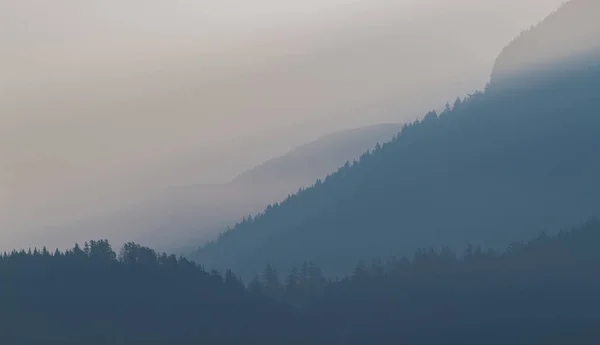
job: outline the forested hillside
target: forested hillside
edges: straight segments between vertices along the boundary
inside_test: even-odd
[[[456,102],[440,114],[431,111],[422,119],[404,127],[394,140],[363,155],[358,162],[349,163],[324,180],[278,204],[269,206],[264,213],[252,219],[245,219],[212,243],[194,253],[192,258],[210,267],[229,268],[249,277],[267,264],[286,270],[304,260],[311,260],[322,266],[328,275],[345,274],[351,270],[351,264],[361,259],[378,256],[385,258],[398,253],[408,254],[420,247],[447,245],[457,249],[470,243],[498,248],[514,240],[524,239],[539,231],[561,228],[581,221],[600,212],[600,160],[597,151],[600,146],[600,119],[598,115],[600,82],[600,59],[593,64],[572,65],[566,74],[551,75],[541,83],[517,85],[513,88],[494,88],[493,84],[484,92],[474,94]],[[529,40],[537,31],[533,30],[516,40]],[[590,4],[586,0],[572,2]]]
[[[360,263],[349,277],[329,283],[320,289],[315,269],[294,269],[284,278],[285,284],[279,284],[271,268],[264,271],[262,289],[280,299],[298,305],[313,319],[327,326],[327,336],[335,340],[334,344],[358,344],[467,345],[597,344],[600,340],[600,332],[597,327],[600,298],[596,292],[600,286],[600,254],[597,249],[600,239],[600,223],[597,219],[588,222],[583,227],[549,236],[542,234],[530,241],[514,243],[503,251],[484,250],[469,245],[459,256],[447,248],[437,251],[429,249],[419,250],[411,259],[401,258]]]
[[[131,243],[125,245],[118,256],[106,241],[93,241],[83,247],[77,246],[68,251],[51,253],[46,250],[18,251],[3,255],[0,261],[0,295],[2,310],[0,317],[0,343],[14,345],[27,344],[60,345],[131,344],[223,344],[303,344],[301,333],[293,330],[301,324],[291,308],[272,302],[266,297],[246,292],[243,284],[229,272],[224,275],[206,271],[185,259],[159,254],[148,248]]]
[[[600,308],[600,298],[597,292],[600,287],[600,221],[592,220],[582,227],[553,236],[541,235],[528,242],[514,244],[504,251],[483,250],[471,246],[458,255],[446,248],[440,251],[420,250],[410,259],[376,260],[356,266],[352,275],[340,280],[326,281],[317,265],[307,263],[282,277],[270,266],[246,287],[230,273],[209,272],[184,259],[158,254],[148,248],[129,243],[117,255],[106,241],[93,241],[82,247],[76,246],[69,251],[50,253],[44,249],[9,253],[0,256],[0,343],[13,345],[50,344],[128,345],[133,344],[177,345],[207,344],[240,345],[256,344],[275,345],[390,345],[395,344],[436,345],[531,345],[597,344],[600,340],[597,312]]]

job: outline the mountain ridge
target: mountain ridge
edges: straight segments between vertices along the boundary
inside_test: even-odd
[[[532,235],[531,229],[538,231],[566,227],[582,221],[600,212],[600,185],[594,176],[600,173],[600,163],[593,149],[600,146],[600,118],[594,114],[599,104],[596,90],[600,89],[600,66],[592,65],[585,68],[571,68],[569,73],[521,88],[496,89],[494,79],[489,89],[460,100],[440,114],[431,111],[424,118],[404,127],[396,139],[362,155],[357,163],[346,165],[313,186],[291,196],[282,203],[269,206],[264,213],[255,218],[245,219],[214,242],[194,253],[192,259],[210,266],[229,267],[246,276],[256,273],[268,263],[285,270],[303,260],[313,260],[331,274],[344,274],[353,268],[346,263],[380,255],[384,257],[402,252],[409,253],[420,247],[442,246],[461,247],[469,243],[497,248]],[[537,33],[533,30],[521,37]]]

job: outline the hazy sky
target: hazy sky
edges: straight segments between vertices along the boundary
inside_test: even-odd
[[[496,55],[516,34],[536,23],[561,4],[563,0],[300,0],[167,0],[0,0],[0,226],[1,242],[24,246],[21,239],[32,225],[57,224],[71,218],[136,199],[167,186],[226,181],[244,169],[328,132],[372,123],[411,120],[446,101],[484,87]]]

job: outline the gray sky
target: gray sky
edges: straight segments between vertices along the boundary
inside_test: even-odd
[[[496,55],[516,34],[536,23],[561,4],[563,0],[363,0],[210,0],[0,0],[0,209],[1,242],[10,246],[27,246],[25,238],[42,224],[58,225],[67,220],[143,198],[170,185],[223,182],[255,164],[329,132],[373,123],[411,120],[446,101],[484,87]]]

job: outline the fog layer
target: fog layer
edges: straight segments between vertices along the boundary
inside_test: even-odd
[[[540,20],[562,2],[557,0],[461,1],[360,1],[338,0],[298,2],[290,1],[150,1],[0,0],[0,139],[0,205],[2,245],[8,247],[72,242],[75,238],[56,239],[53,231],[65,224],[160,195],[166,187],[191,184],[227,182],[243,170],[331,131],[383,122],[401,122],[422,115],[424,111],[484,86],[496,56],[512,37]],[[81,228],[81,238],[104,237],[105,231],[90,233]]]

